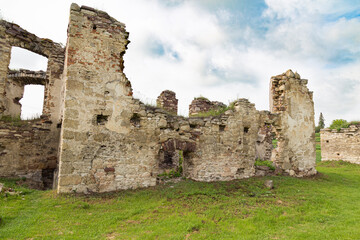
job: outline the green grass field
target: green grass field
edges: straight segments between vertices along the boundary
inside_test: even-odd
[[[0,239],[360,239],[360,166],[343,162],[319,162],[317,168],[320,174],[314,177],[302,179],[280,176],[247,179],[228,182],[204,183],[187,180],[175,184],[169,183],[146,189],[132,190],[94,196],[56,195],[55,191],[40,191],[23,188],[15,185],[14,181],[0,179],[6,186],[15,188],[23,193],[17,196],[8,196],[3,193],[0,197]],[[267,178],[274,181],[275,188],[271,190],[264,187],[264,182]]]

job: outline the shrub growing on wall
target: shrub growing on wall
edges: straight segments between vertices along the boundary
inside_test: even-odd
[[[342,128],[347,128],[349,127],[349,123],[346,120],[342,119],[337,119],[333,120],[333,121],[330,126],[330,129],[335,129],[340,130]]]

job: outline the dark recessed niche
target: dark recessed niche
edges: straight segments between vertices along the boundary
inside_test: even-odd
[[[98,27],[94,24],[92,27],[93,30],[96,30],[97,28]]]
[[[249,127],[244,127],[244,133],[248,133],[249,131]]]
[[[101,115],[97,115],[96,118],[96,123],[99,125],[105,125],[105,124],[108,120],[109,115],[108,117],[108,115],[104,115],[100,114]]]
[[[222,132],[224,131],[226,126],[224,125],[219,125],[219,131]]]
[[[57,128],[61,128],[62,126],[62,122],[61,122],[57,124]]]
[[[329,140],[326,140],[326,143],[329,143]]]
[[[130,123],[135,127],[140,127],[140,116],[136,113],[134,113],[130,120]]]

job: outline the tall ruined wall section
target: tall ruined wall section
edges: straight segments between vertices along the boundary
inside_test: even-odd
[[[321,135],[321,153],[322,161],[340,160],[347,161],[353,163],[360,164],[360,126],[351,125],[348,129],[342,129],[339,131],[335,129],[322,129],[320,133]]]
[[[149,139],[142,138],[135,134],[131,134],[130,118],[132,117],[133,102],[131,86],[123,72],[123,61],[122,57],[126,50],[128,34],[125,30],[125,25],[110,17],[106,13],[86,7],[80,7],[72,3],[68,31],[68,40],[66,48],[66,52],[64,76],[66,81],[64,118],[62,128],[62,139],[60,147],[60,160],[58,186],[58,192],[68,192],[75,190],[82,192],[90,191],[98,192],[113,191],[119,189],[149,186],[155,184],[147,169],[153,165],[148,159],[155,159],[155,156],[147,156],[147,151],[154,146],[142,144]]]
[[[270,108],[273,113],[279,113],[279,120],[274,125],[278,142],[278,147],[272,152],[272,159],[276,165],[280,167],[291,175],[298,176],[302,176],[311,175],[316,173],[315,167],[316,159],[315,136],[314,109],[312,94],[306,86],[308,81],[300,78],[300,75],[289,70],[287,72],[271,78],[270,87]]]

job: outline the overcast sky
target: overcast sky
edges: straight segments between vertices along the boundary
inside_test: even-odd
[[[76,2],[80,5],[86,5],[105,11],[118,20],[125,23],[130,34],[128,49],[125,55],[125,72],[132,84],[135,95],[146,102],[153,103],[162,90],[169,89],[175,91],[179,102],[180,114],[187,115],[188,106],[192,99],[200,95],[226,103],[237,98],[248,98],[260,110],[268,110],[269,88],[270,77],[284,72],[288,69],[296,71],[305,79],[309,79],[308,88],[314,92],[314,98],[317,124],[319,112],[323,113],[327,125],[334,119],[360,120],[360,1],[356,0],[194,0],[127,0],[99,1],[84,0]],[[71,1],[29,0],[0,1],[0,13],[4,19],[18,24],[27,30],[41,37],[49,38],[57,42],[66,43],[66,32]],[[19,51],[14,51],[11,66],[17,68],[22,67],[36,69],[41,66],[41,61],[35,61],[33,57],[24,56]]]

